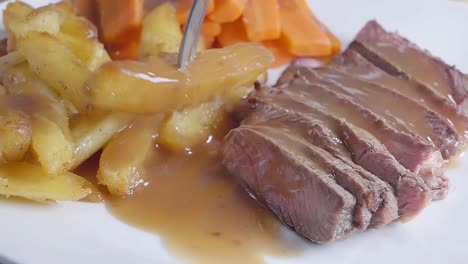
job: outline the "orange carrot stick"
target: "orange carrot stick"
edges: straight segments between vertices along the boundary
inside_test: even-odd
[[[339,53],[341,50],[341,43],[339,39],[322,23],[317,20],[321,27],[323,32],[325,32],[331,44],[332,55]]]
[[[249,0],[245,8],[243,15],[243,21],[246,27],[247,35],[250,41],[255,41],[272,40],[280,37],[281,29],[279,10],[279,6],[277,0]]]
[[[73,3],[77,11],[77,14],[86,18],[94,24],[97,25],[99,22],[99,16],[97,0],[75,0]]]
[[[248,42],[248,40],[244,24],[243,25],[242,19],[238,19],[234,21],[229,23],[222,24],[222,28],[221,33],[218,35],[217,39],[219,44],[223,47],[229,46],[236,43],[241,42]]]
[[[215,7],[214,11],[210,14],[208,16],[211,20],[215,22],[222,23],[232,22],[242,16],[247,2],[247,0],[215,0]]]
[[[201,30],[202,34],[205,36],[214,37],[218,36],[221,32],[222,29],[220,24],[209,20],[207,19],[206,18],[202,25]]]
[[[331,43],[332,53],[333,54],[339,53],[341,50],[341,43],[337,37],[322,23],[320,22],[305,0],[290,0],[288,4],[290,8],[300,9],[300,11],[304,12],[315,19],[316,23],[320,25],[322,31],[327,34],[328,37]]]
[[[144,0],[128,0],[124,1],[104,0],[98,0],[99,7],[100,21],[102,33],[102,40],[107,47],[117,47],[125,52],[114,51],[115,54],[121,54],[116,58],[123,59],[132,59],[135,57],[130,57],[138,54],[138,45],[140,37],[143,18],[144,6]],[[125,56],[121,57],[123,53]]]
[[[193,0],[176,0],[177,17],[177,21],[181,24],[186,24],[189,15],[193,2]],[[206,14],[210,14],[214,11],[215,7],[215,5],[214,0],[210,0],[208,3]]]
[[[286,49],[284,48],[279,40],[271,40],[267,41],[263,41],[261,44],[271,51],[275,57],[275,63],[272,65],[275,67],[280,66],[284,64],[289,63],[295,56],[286,51]]]
[[[331,42],[328,37],[327,34],[322,31],[320,24],[316,23],[318,22],[306,12],[300,11],[302,7],[293,3],[295,1],[285,0],[279,0],[282,35],[281,40],[283,44],[291,54],[299,56],[328,56],[332,54]]]

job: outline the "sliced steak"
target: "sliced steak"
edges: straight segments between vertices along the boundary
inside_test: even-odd
[[[388,32],[384,29],[375,21],[369,21],[359,33],[354,44],[350,48],[358,52],[380,68],[392,75],[399,76],[417,81],[432,89],[448,101],[452,101],[465,111],[468,111],[468,76],[462,73],[454,67],[448,65],[440,59],[433,56],[428,52],[423,50],[411,42],[395,33]]]
[[[421,167],[424,167],[424,162],[432,156],[437,150],[431,145],[410,134],[396,130],[386,121],[368,109],[358,104],[351,99],[335,92],[338,88],[332,85],[327,87],[323,86],[306,84],[300,80],[296,80],[295,83],[291,83],[287,89],[282,89],[285,95],[298,102],[331,114],[337,118],[342,118],[369,132],[378,138],[390,151],[402,165],[414,172],[418,172]]]
[[[396,166],[396,161],[379,141],[374,137],[365,131],[343,121],[341,125],[346,138],[346,142],[353,151],[353,158],[355,162],[367,168],[372,168],[371,172],[377,175],[390,175],[386,179],[395,189],[398,197],[404,197],[404,199],[398,199],[398,206],[401,220],[406,221],[410,219],[427,206],[431,199],[428,189],[422,180],[401,166]]]
[[[328,86],[333,85],[334,91],[367,108],[377,115],[383,118],[392,125],[395,129],[412,134],[429,144],[434,144],[441,152],[444,158],[448,159],[458,153],[461,149],[464,143],[463,139],[459,136],[452,125],[433,111],[413,100],[395,91],[376,84],[361,80],[330,68],[322,68],[313,69],[307,68],[302,68],[300,76],[308,82],[322,86]]]
[[[230,131],[226,138],[222,149],[223,163],[229,173],[239,179],[242,185],[259,201],[272,210],[279,219],[299,233],[311,240],[320,243],[328,242],[343,238],[351,234],[356,229],[353,225],[353,214],[356,203],[356,199],[348,192],[336,183],[332,175],[326,171],[320,170],[313,160],[305,157],[308,151],[303,145],[293,145],[274,138],[252,129],[241,127]],[[293,153],[304,152],[299,156]]]
[[[316,122],[322,122],[324,126],[332,132],[332,140],[335,146],[324,143],[323,136],[315,138],[308,136],[308,140],[318,142],[322,141],[321,146],[331,153],[349,162],[350,158],[357,164],[391,185],[397,194],[398,204],[403,205],[408,204],[407,208],[399,208],[399,214],[402,219],[409,219],[419,213],[427,203],[427,199],[440,195],[438,189],[434,189],[434,193],[428,189],[422,180],[416,175],[410,172],[400,165],[388,151],[384,152],[380,151],[373,158],[375,162],[365,160],[355,156],[358,151],[367,145],[363,143],[360,145],[354,145],[347,142],[348,137],[343,133],[342,120],[330,114],[328,110],[299,102],[292,99],[282,93],[277,94],[272,94],[266,98],[258,98],[257,107],[264,107],[270,111],[284,111],[299,114],[308,120],[312,120]],[[398,184],[399,175],[394,173],[403,171],[418,184],[414,186],[413,194],[417,194],[420,199],[413,199],[412,196],[408,198],[406,193],[399,193],[398,188],[401,188]],[[393,170],[382,171],[379,162],[388,166],[393,166]],[[339,147],[339,142],[345,145],[350,154],[347,155],[345,150]],[[374,141],[369,143],[373,149],[381,150],[381,148],[373,147]],[[291,128],[296,134],[301,128]],[[415,211],[408,210],[408,208],[413,209]],[[389,163],[390,159],[394,163]],[[249,122],[250,118],[245,121]]]
[[[456,128],[458,134],[467,139],[468,123],[468,115],[462,111],[455,105],[444,98],[427,86],[411,80],[407,80],[392,76],[377,67],[353,49],[347,49],[344,53],[337,57],[327,66],[345,73],[359,79],[377,84],[397,92],[420,103],[443,117]]]
[[[412,172],[422,177],[433,193],[433,200],[440,200],[446,197],[449,187],[449,183],[447,178],[443,174],[445,170],[441,152],[434,149],[431,144],[422,141],[420,137],[415,137],[407,133],[395,130],[392,126],[361,105],[356,105],[352,97],[346,96],[341,98],[341,103],[336,101],[331,103],[339,113],[334,115],[338,117],[343,117],[347,119],[362,115],[366,117],[365,119],[372,119],[376,127],[380,127],[380,130],[373,130],[367,125],[352,123],[369,132],[380,140],[397,160],[401,164]],[[339,98],[341,97],[335,93],[341,89],[332,83],[326,85],[318,86],[321,90],[325,89],[329,93],[318,93],[313,89],[302,89],[299,96],[292,94],[300,101],[322,107],[320,103],[326,102],[321,96],[328,94],[334,94]],[[291,92],[291,87],[295,87],[294,83],[301,83],[300,79],[311,84],[310,71],[317,70],[292,65],[287,77],[294,78],[288,81],[285,76],[283,85],[277,88],[287,93]],[[346,110],[350,107],[355,109],[351,111]],[[381,130],[386,131],[383,135]],[[330,98],[330,95],[324,98]],[[317,82],[313,84],[321,84]],[[303,84],[297,87],[304,86]]]
[[[342,96],[334,91],[337,87],[333,86],[326,87],[315,85],[308,85],[299,80],[289,85],[288,89],[283,89],[283,93],[295,101],[311,107],[333,116],[336,119],[343,119],[352,124],[368,132],[380,141],[399,163],[412,172],[422,177],[433,191],[433,199],[438,200],[444,198],[448,191],[448,183],[446,178],[442,175],[444,163],[440,152],[431,145],[410,134],[399,131],[395,129],[384,120],[367,109],[348,98]]]
[[[376,228],[383,226],[395,220],[398,216],[398,209],[396,199],[393,193],[393,188],[377,177],[356,164],[352,161],[351,154],[338,137],[332,131],[325,127],[322,121],[309,118],[300,113],[294,112],[264,101],[259,101],[256,105],[256,110],[244,121],[243,125],[252,125],[268,127],[305,140],[319,149],[317,151],[329,161],[322,161],[330,166],[339,166],[336,170],[345,173],[336,178],[337,182],[356,197],[359,205],[367,211],[371,213],[370,226]],[[363,225],[356,224],[358,227]],[[346,180],[339,180],[342,178]]]
[[[270,126],[260,125],[244,126],[242,128],[249,128],[274,139],[284,145],[290,147],[291,152],[294,156],[313,161],[317,169],[331,175],[336,182],[356,198],[356,205],[353,216],[353,226],[360,230],[365,230],[369,226],[372,214],[371,210],[376,211],[382,202],[378,200],[378,195],[367,182],[363,181],[361,177],[351,168],[341,161],[324,150],[313,145],[308,142],[301,137]]]

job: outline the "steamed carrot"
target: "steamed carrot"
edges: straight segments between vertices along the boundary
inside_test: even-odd
[[[204,44],[205,49],[215,48],[214,47],[215,45],[216,37],[201,36],[201,38]]]
[[[233,22],[222,24],[222,30],[219,36],[217,37],[218,43],[221,47],[225,47],[241,42],[248,42],[246,30],[241,18]],[[262,45],[271,51],[275,57],[275,62],[273,66],[279,66],[288,62],[294,57],[292,54],[288,53],[279,40],[270,40],[257,43]]]
[[[201,31],[202,35],[205,45],[206,48],[210,48],[214,46],[213,45],[217,36],[221,33],[221,24],[208,20],[210,19],[205,19],[205,20],[202,25]]]
[[[278,40],[271,40],[267,41],[264,41],[260,43],[272,52],[275,57],[275,63],[272,65],[275,67],[280,66],[284,64],[289,63],[295,56],[286,51],[286,50],[282,45],[282,43]]]
[[[311,16],[315,16],[307,3],[306,0],[289,0],[287,1],[282,1],[281,4],[283,8],[293,9],[299,12],[304,12]]]
[[[236,43],[241,42],[248,42],[248,40],[244,24],[240,18],[236,20],[235,21],[223,24],[222,23],[222,28],[221,32],[218,36],[217,39],[219,44],[223,47],[229,46]]]
[[[243,14],[243,21],[246,27],[247,33],[249,40],[254,41],[272,40],[280,37],[281,29],[279,10],[279,8],[277,0],[249,0],[246,5],[245,10]]]
[[[121,54],[118,56],[114,56],[114,58],[125,59],[134,59],[133,55],[138,54],[138,45],[141,33],[141,29],[143,20],[144,4],[144,0],[128,0],[124,1],[104,0],[98,0],[100,15],[101,36],[106,47],[118,47],[122,50],[120,52],[115,50],[115,54]]]
[[[298,11],[300,11],[304,12],[315,20],[316,23],[320,25],[321,30],[327,35],[329,39],[331,44],[332,54],[340,53],[341,49],[341,43],[337,37],[319,20],[310,8],[305,0],[289,0],[287,4],[290,8],[294,8]]]
[[[201,30],[202,34],[205,36],[214,37],[218,36],[221,32],[222,28],[220,24],[209,20],[210,19],[205,19],[205,20],[202,25]]]
[[[78,15],[86,18],[94,24],[97,25],[99,22],[99,18],[98,5],[97,0],[75,0],[73,3],[76,9]]]
[[[321,27],[323,32],[325,32],[330,42],[331,46],[332,55],[339,53],[341,50],[341,43],[339,39],[322,23],[317,20]]]
[[[283,44],[291,54],[299,56],[328,56],[332,54],[332,49],[331,42],[328,37],[327,34],[322,31],[320,24],[317,23],[316,20],[305,12],[300,11],[302,7],[293,3],[293,1],[287,0],[279,0],[282,35],[281,40]]]
[[[144,0],[128,0],[124,1],[104,0],[98,0],[100,15],[100,19],[103,37],[104,41],[109,42],[115,42],[124,37],[127,37],[123,34],[130,31],[132,32],[141,30],[143,18],[143,8]]]
[[[193,2],[193,0],[176,0],[177,17],[177,21],[181,24],[186,24]],[[215,5],[214,0],[210,0],[208,3],[206,14],[208,15],[212,13],[215,9]]]
[[[208,16],[211,20],[215,22],[222,23],[232,22],[241,17],[247,3],[247,0],[215,0],[215,7],[214,11],[210,14]]]

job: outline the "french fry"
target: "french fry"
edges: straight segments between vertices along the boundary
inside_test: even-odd
[[[69,3],[63,2],[56,4],[47,5],[37,9],[33,9],[29,6],[20,2],[13,2],[7,6],[4,16],[4,24],[6,28],[9,42],[9,50],[13,50],[16,49],[16,39],[31,31],[44,32],[55,35],[59,32],[62,24],[66,16],[69,16],[73,14],[73,8]]]
[[[88,83],[91,94],[91,100],[94,105],[105,110],[138,113],[155,113],[178,110],[212,100],[217,96],[223,96],[230,90],[252,85],[260,74],[264,73],[273,62],[274,58],[270,52],[263,47],[253,44],[236,44],[222,49],[214,49],[200,52],[196,59],[187,66],[187,72],[183,73],[172,67],[156,60],[157,64],[150,62],[111,62],[98,69]]]
[[[65,16],[65,17],[60,27],[60,32],[68,35],[78,37],[84,39],[91,39],[98,40],[98,31],[95,25],[86,19],[82,17],[77,16],[72,14]]]
[[[140,51],[140,56],[157,55],[162,52],[171,53],[177,53],[179,49],[182,39],[182,33],[176,18],[176,10],[170,3],[166,3],[157,7],[146,16],[143,22],[143,26],[142,33]]]
[[[37,32],[31,31],[26,34],[17,40],[18,50],[27,60],[31,68],[38,76],[42,80],[57,93],[63,98],[72,102],[77,108],[82,110],[86,108],[88,100],[85,91],[84,84],[91,74],[90,70],[84,65],[76,55],[55,37],[48,33],[44,32]]]
[[[76,16],[73,11],[73,7],[67,2],[61,2],[57,4],[52,4],[33,10],[29,7],[17,2],[8,5],[6,13],[5,22],[7,26],[10,38],[16,43],[16,39],[21,37],[31,31],[42,32],[46,32],[57,37],[91,70],[93,70],[111,59],[105,50],[103,45],[99,43],[97,37],[98,35],[96,27],[90,22],[84,18]]]
[[[56,175],[64,172],[70,169],[73,161],[73,153],[74,149],[72,141],[64,135],[61,129],[58,125],[44,117],[37,115],[34,118],[32,128],[32,149],[37,159],[41,165],[48,174]]]
[[[16,51],[11,51],[13,52],[10,52],[4,56],[0,57],[0,71],[4,71],[6,69],[10,67],[21,63],[25,61],[25,60],[24,56],[20,53]]]
[[[113,113],[90,117],[91,116],[82,116],[73,122],[71,124],[71,132],[74,143],[74,160],[71,169],[74,169],[99,150],[115,135],[121,130],[127,126],[132,117],[131,115],[125,114]]]
[[[133,121],[131,125],[117,135],[107,144],[102,153],[100,159],[97,177],[99,184],[105,185],[111,194],[123,196],[131,193],[132,189],[143,181],[144,168],[145,162],[155,150],[155,136],[158,126],[162,119],[162,115],[147,117],[139,117]]]
[[[192,148],[206,141],[210,135],[215,134],[217,129],[227,115],[223,110],[223,103],[219,100],[202,104],[193,108],[171,113],[169,117],[165,120],[160,129],[160,143],[164,146],[172,150],[182,150],[186,148]]]
[[[9,99],[8,107],[20,109],[32,117],[32,124],[31,143],[32,149],[37,159],[44,169],[50,174],[57,174],[67,170],[73,159],[73,143],[71,139],[68,123],[68,114],[66,109],[61,100],[56,97],[43,82],[38,79],[31,71],[26,63],[22,63],[8,69],[3,76],[3,82],[7,88],[10,95],[7,99]]]
[[[96,26],[86,19],[82,17],[79,17],[73,14],[69,15],[65,16],[60,28],[60,32],[57,34],[57,38],[63,43],[80,59],[83,64],[87,66],[89,70],[93,71],[100,66],[110,60],[110,56],[105,49],[103,44],[98,41],[98,34]]]
[[[31,97],[33,103],[27,108],[31,116],[38,114],[43,116],[58,125],[65,137],[70,138],[68,118],[70,112],[67,108],[66,101],[57,97],[48,87],[45,83],[38,79],[38,78],[30,69],[27,63],[21,63],[6,70],[3,77],[3,83],[6,87],[10,95],[27,96]]]
[[[14,33],[17,26],[20,23],[25,19],[28,14],[34,10],[32,7],[23,2],[15,1],[16,2],[9,3],[3,13],[3,22],[7,34],[8,42],[8,50],[14,50],[16,46],[15,40],[16,38]]]
[[[61,33],[57,33],[57,38],[79,59],[81,63],[87,67],[91,71],[95,70],[105,63],[111,60],[110,57],[104,47],[103,44],[94,39],[87,39]]]
[[[0,165],[0,194],[7,197],[12,196],[20,197],[41,202],[62,201],[67,200],[74,201],[79,200],[91,195],[100,195],[92,184],[85,179],[69,172],[64,172],[58,175],[54,176],[47,175],[39,166],[26,163],[13,162]]]
[[[29,148],[31,143],[32,125],[30,116],[21,111],[9,108],[5,108],[8,98],[3,98],[1,103],[3,106],[0,115],[0,161],[4,162],[21,161],[24,157]]]

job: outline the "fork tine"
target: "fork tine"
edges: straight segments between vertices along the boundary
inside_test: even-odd
[[[208,0],[194,0],[186,25],[181,45],[179,50],[178,59],[178,64],[179,68],[183,70],[188,63],[195,57],[199,40],[201,26],[205,16],[208,4]]]

